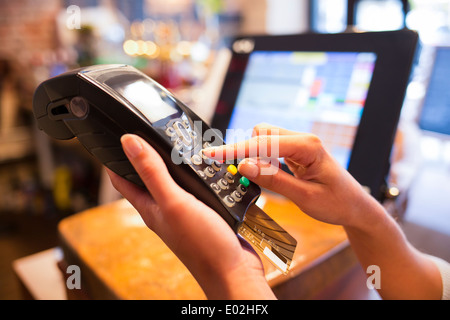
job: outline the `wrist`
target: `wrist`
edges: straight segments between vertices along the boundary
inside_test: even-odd
[[[239,300],[259,300],[276,299],[276,298],[265,277],[263,272],[254,272],[254,270],[248,268],[242,271],[237,270],[233,273],[228,273],[226,281],[228,290],[228,299]]]
[[[387,213],[384,207],[374,198],[370,194],[364,193],[360,199],[356,202],[352,209],[351,219],[343,226],[347,231],[352,231],[368,235],[374,232],[378,232],[380,228],[382,229],[386,224],[386,219],[389,218]]]
[[[214,272],[205,272],[201,278],[197,278],[208,299],[217,300],[253,300],[276,299],[276,298],[265,277],[263,270],[255,270],[254,268],[243,265],[242,266],[226,272],[221,272],[218,274]]]
[[[350,195],[347,206],[348,214],[348,218],[342,226],[363,231],[370,228],[369,224],[376,224],[383,220],[386,215],[385,208],[371,195],[355,180],[353,184],[348,184],[346,193]]]

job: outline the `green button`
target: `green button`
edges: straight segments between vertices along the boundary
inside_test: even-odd
[[[245,187],[248,187],[250,185],[250,181],[245,177],[243,177],[239,180],[240,184],[241,184]]]

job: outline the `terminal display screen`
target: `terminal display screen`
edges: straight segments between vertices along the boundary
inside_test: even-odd
[[[363,111],[374,70],[377,57],[375,53],[365,52],[300,52],[254,51],[250,56],[231,117],[226,136],[226,143],[235,143],[240,136],[229,134],[229,129],[248,130],[260,123],[267,123],[294,131],[312,133],[320,137],[327,148],[343,167],[347,169],[356,133]]]
[[[424,130],[447,135],[450,135],[450,93],[449,89],[450,85],[449,75],[450,71],[450,47],[437,47],[434,64],[422,110],[419,123],[421,128]]]

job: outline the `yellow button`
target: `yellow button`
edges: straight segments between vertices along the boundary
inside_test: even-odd
[[[227,171],[233,175],[236,175],[238,171],[236,167],[237,166],[231,165],[230,165],[227,167]]]

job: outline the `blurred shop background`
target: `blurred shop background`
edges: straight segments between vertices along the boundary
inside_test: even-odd
[[[397,185],[408,185],[408,201],[402,224],[412,243],[421,249],[450,261],[450,56],[450,4],[450,0],[348,0],[53,0],[0,0],[0,299],[19,299],[20,293],[11,266],[13,260],[57,245],[56,225],[62,218],[105,202],[101,193],[102,168],[74,141],[49,141],[35,127],[32,112],[33,92],[39,83],[70,69],[94,64],[121,63],[135,66],[171,90],[189,106],[207,119],[211,114],[210,102],[220,85],[220,70],[233,37],[242,34],[284,34],[310,32],[329,33],[345,32],[351,26],[362,31],[378,31],[408,28],[419,31],[422,49],[411,78],[399,128],[404,145],[402,159],[393,169]],[[427,103],[434,106],[424,126],[419,126],[417,119]]]

